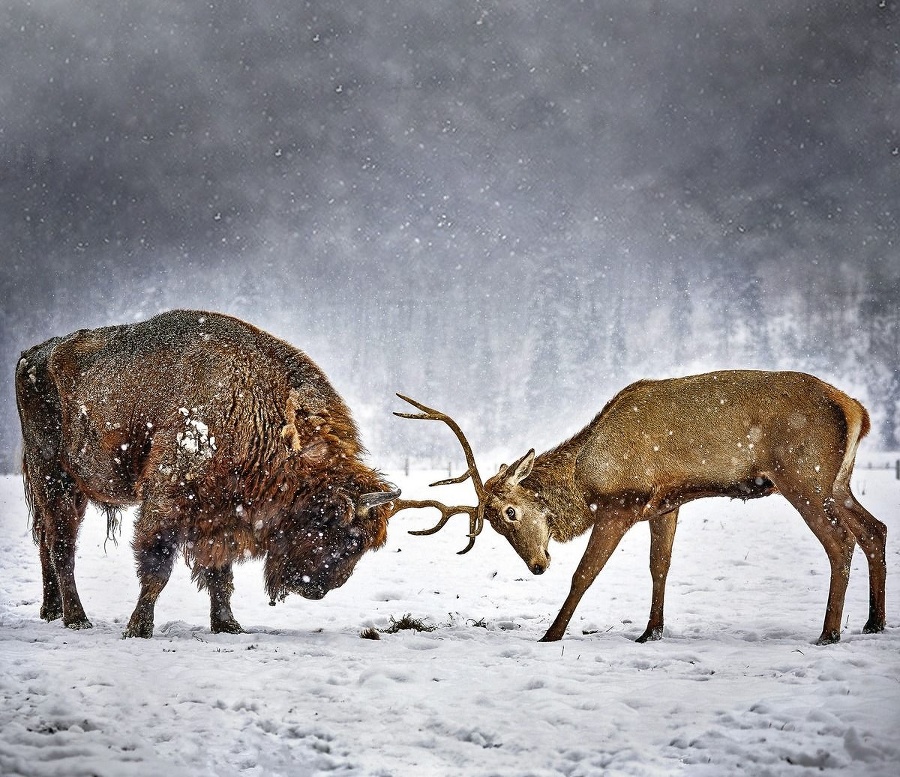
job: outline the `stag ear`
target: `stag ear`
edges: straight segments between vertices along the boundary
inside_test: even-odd
[[[510,474],[506,474],[505,481],[510,485],[516,485],[527,477],[531,473],[535,456],[535,452],[532,448],[521,458],[515,462],[505,471]]]

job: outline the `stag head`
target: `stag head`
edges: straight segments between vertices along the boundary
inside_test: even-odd
[[[537,495],[522,484],[532,471],[536,452],[532,449],[510,466],[502,465],[497,474],[487,480],[485,484],[484,517],[496,531],[505,537],[520,556],[534,575],[542,574],[551,563],[548,548],[550,538],[549,511],[545,503]]]
[[[547,551],[550,535],[547,506],[534,494],[521,484],[531,472],[536,457],[533,449],[508,467],[504,464],[496,475],[483,482],[477,468],[471,447],[457,423],[449,416],[398,393],[400,398],[419,409],[420,413],[394,413],[401,418],[443,421],[454,432],[464,451],[468,469],[460,476],[435,482],[431,486],[459,483],[471,478],[479,504],[472,506],[448,506],[436,500],[394,500],[392,514],[404,509],[432,507],[441,513],[441,520],[433,528],[409,532],[416,535],[431,535],[442,529],[453,515],[465,513],[470,517],[469,543],[459,554],[464,554],[471,549],[486,519],[495,530],[506,538],[534,574],[542,574],[550,563],[550,557]]]

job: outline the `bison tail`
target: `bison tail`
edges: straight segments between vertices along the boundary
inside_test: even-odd
[[[34,510],[35,500],[33,491],[30,481],[24,455],[23,454],[22,467],[22,475],[25,499],[28,521],[30,525],[34,543],[40,545],[40,530],[35,521],[35,508]]]

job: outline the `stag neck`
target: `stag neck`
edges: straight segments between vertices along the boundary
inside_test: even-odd
[[[590,509],[575,481],[575,466],[579,450],[573,446],[561,446],[536,457],[531,473],[521,484],[545,504],[548,512],[548,526],[551,538],[558,542],[566,542],[584,533],[593,524],[595,515]]]

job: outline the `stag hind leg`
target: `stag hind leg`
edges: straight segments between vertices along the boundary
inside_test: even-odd
[[[216,633],[242,633],[243,629],[233,615],[231,608],[231,597],[234,590],[232,564],[229,562],[218,568],[208,568],[198,565],[194,566],[192,576],[196,581],[200,589],[207,588],[210,598],[210,616],[211,632]]]
[[[825,507],[834,520],[847,526],[864,552],[869,572],[869,612],[868,619],[863,629],[863,633],[878,633],[883,631],[885,626],[886,546],[887,527],[867,511],[856,499],[850,490],[849,483],[836,483],[832,499],[826,500]]]
[[[824,548],[830,563],[830,584],[822,633],[817,641],[819,645],[833,644],[840,640],[840,626],[849,576],[851,561],[855,545],[855,537],[846,524],[835,512],[827,510],[822,495],[828,491],[824,489],[799,485],[793,479],[781,474],[770,477],[777,488],[798,511]]]
[[[669,570],[677,522],[678,510],[675,510],[649,520],[651,541],[650,546],[650,566],[652,581],[652,597],[650,615],[646,629],[636,641],[642,643],[661,639],[664,626],[664,602],[666,581]]]

